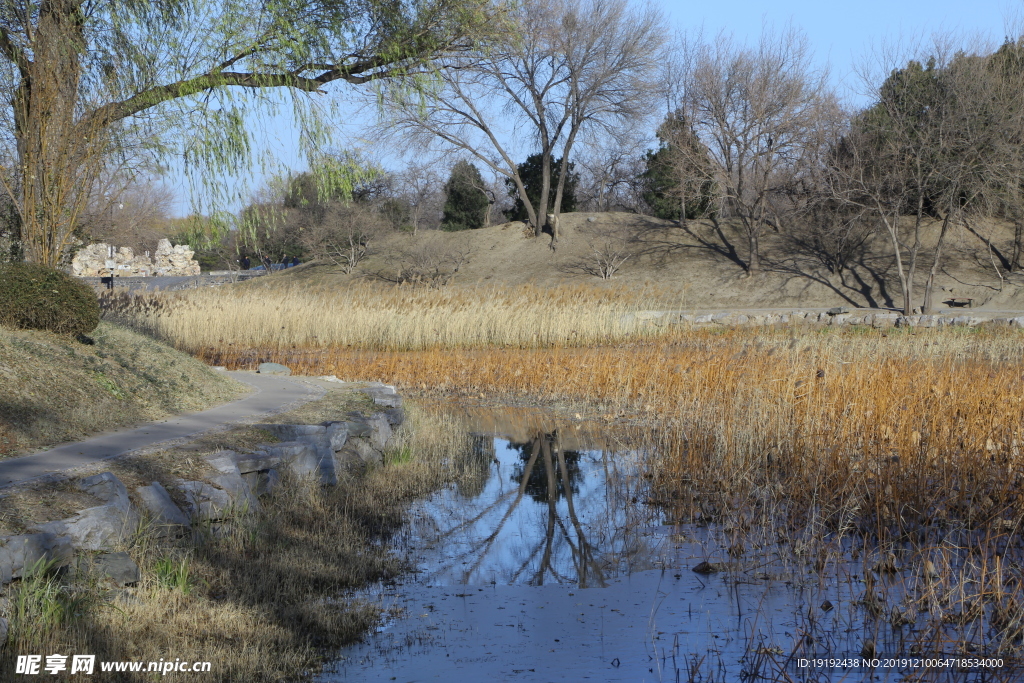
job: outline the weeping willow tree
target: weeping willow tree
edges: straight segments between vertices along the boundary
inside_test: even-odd
[[[246,125],[253,115],[275,116],[281,107],[291,108],[301,128],[301,152],[312,159],[329,143],[328,116],[338,100],[325,96],[334,82],[360,83],[429,70],[433,57],[470,48],[478,34],[495,28],[500,7],[491,0],[258,0],[0,0],[0,86],[4,91],[0,119],[0,182],[15,208],[21,245],[27,260],[57,266],[73,242],[77,218],[97,178],[111,170],[178,156],[194,188],[200,186],[215,202],[229,199],[230,190],[214,181],[251,166],[251,134]],[[328,186],[351,183],[352,173],[320,179]]]

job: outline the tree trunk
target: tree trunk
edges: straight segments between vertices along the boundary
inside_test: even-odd
[[[529,222],[535,229],[535,235],[540,236],[540,224],[538,219],[538,215],[527,195],[525,187],[518,172],[511,177],[516,186],[517,190],[527,212]]]
[[[748,247],[749,251],[748,264],[748,273],[752,276],[760,272],[759,245],[759,241],[757,232],[753,230],[748,230]]]
[[[579,127],[574,123],[570,131],[562,151],[562,156],[559,169],[559,179],[556,188],[555,198],[552,212],[555,217],[552,227],[553,237],[553,242],[557,242],[559,237],[558,232],[558,227],[559,223],[558,218],[560,215],[565,183],[567,182],[569,159],[569,154],[572,148]]]
[[[687,228],[687,217],[686,202],[687,196],[685,183],[685,179],[682,184],[680,184],[680,227]]]
[[[541,157],[542,185],[537,208],[536,209],[535,236],[539,237],[542,233],[544,223],[539,220],[541,216],[547,217],[551,185],[551,150],[543,150]]]
[[[943,221],[928,278],[926,283],[923,302],[921,310],[923,314],[932,314],[933,310],[932,297],[934,280],[940,264],[941,254],[949,223],[951,211],[948,211]]]
[[[1013,223],[1015,228],[1013,249],[1010,267],[1011,272],[1016,272],[1021,270],[1024,265],[1022,262],[1022,258],[1024,250],[1024,220],[1018,219]]]
[[[22,180],[19,196],[14,198],[20,214],[23,245],[27,260],[55,267],[59,265],[73,243],[77,218],[102,159],[93,158],[102,147],[98,124],[91,130],[82,130],[75,122],[84,38],[80,6],[72,0],[52,0],[41,5],[37,28],[31,44],[33,60],[22,64],[19,84],[13,103],[19,169]]]

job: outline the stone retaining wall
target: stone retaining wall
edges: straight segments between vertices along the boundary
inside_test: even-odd
[[[130,292],[148,290],[174,291],[224,285],[247,280],[264,275],[266,271],[212,271],[194,276],[165,276],[143,277],[139,276],[123,277],[114,277],[112,283],[113,288],[119,290],[126,290]],[[98,293],[107,290],[106,278],[96,277],[80,277],[79,279],[94,288]]]
[[[712,313],[687,313],[679,311],[643,311],[623,316],[622,325],[638,324],[642,326],[662,327],[672,325],[683,325],[695,327],[710,326],[764,326],[779,325],[866,326],[876,328],[899,327],[919,327],[928,328],[957,326],[972,327],[985,324],[1002,325],[1024,329],[1024,315],[1009,316],[979,312],[963,312],[908,316],[894,312],[837,307],[824,311],[808,311],[794,310],[787,312],[757,313],[730,312]]]

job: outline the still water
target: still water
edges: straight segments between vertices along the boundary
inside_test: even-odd
[[[346,649],[318,680],[322,683],[345,681],[779,681],[1023,680],[1004,666],[966,670],[884,661],[889,656],[906,655],[915,625],[891,627],[885,619],[865,619],[865,595],[878,589],[894,603],[903,587],[885,587],[885,576],[865,577],[863,567],[852,561],[812,575],[769,553],[730,562],[717,530],[664,524],[659,509],[645,504],[644,449],[630,448],[610,437],[581,433],[578,427],[509,427],[507,420],[485,420],[474,449],[479,474],[415,504],[403,533],[392,542],[416,569],[397,583],[362,592],[361,597],[383,604],[389,617],[366,641]],[[867,644],[873,651],[876,665],[857,667]],[[710,560],[725,569],[709,574],[693,571]],[[854,660],[815,665],[814,658]]]

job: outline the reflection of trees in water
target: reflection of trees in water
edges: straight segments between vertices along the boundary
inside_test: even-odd
[[[526,444],[512,444],[520,453],[520,462],[513,477],[520,485],[516,505],[526,492],[539,503],[547,505],[544,537],[534,547],[513,577],[513,582],[540,557],[529,583],[542,585],[548,575],[560,582],[572,581],[572,577],[564,576],[553,563],[555,543],[564,541],[570,549],[573,566],[580,588],[595,584],[601,586],[607,585],[596,551],[587,540],[584,529],[576,514],[574,496],[579,490],[578,478],[580,453],[561,449],[557,432],[548,434],[539,432]],[[558,513],[557,504],[563,497],[566,504],[568,521]]]
[[[557,438],[553,435],[541,435],[526,443],[509,442],[509,446],[519,452],[520,463],[517,464],[511,478],[513,482],[522,484],[525,478],[525,492],[539,503],[547,502],[550,496],[549,485],[549,471],[546,464],[544,468],[531,467],[527,476],[527,465],[530,461],[533,448],[538,438],[545,438],[553,441]],[[554,497],[556,501],[566,496],[566,483],[568,482],[570,495],[579,494],[579,461],[582,454],[577,451],[562,451],[562,457],[555,459],[552,465],[555,484]]]
[[[507,583],[527,582],[536,585],[552,582],[577,584],[582,587],[607,585],[606,572],[616,570],[621,559],[644,554],[648,546],[635,534],[641,523],[629,501],[636,502],[636,493],[628,476],[624,478],[606,452],[602,454],[605,488],[601,495],[605,508],[587,518],[593,526],[585,528],[577,512],[577,499],[587,488],[584,478],[585,452],[562,449],[558,432],[538,432],[528,441],[509,444],[518,454],[511,475],[505,480],[514,483],[516,488],[502,491],[467,517],[441,532],[435,542],[443,544],[446,537],[455,538],[470,530],[472,537],[468,545],[445,557],[444,572],[456,570],[462,584],[481,579],[477,574],[495,561],[503,565],[502,574]],[[458,484],[462,499],[479,497],[475,475],[481,472],[480,487],[485,483],[495,460],[493,439],[479,439],[465,479]],[[519,533],[516,527],[526,521],[537,526],[540,533]],[[501,516],[478,536],[477,524]],[[514,564],[504,564],[514,557]]]

